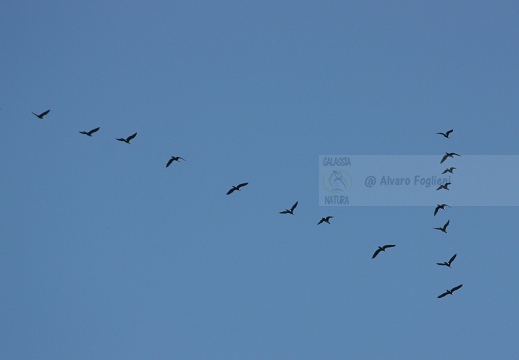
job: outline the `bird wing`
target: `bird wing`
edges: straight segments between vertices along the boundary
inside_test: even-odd
[[[167,163],[166,168],[170,166],[173,161],[172,157],[170,160],[169,158],[169,161]]]
[[[445,224],[443,228],[445,231],[448,226],[450,222],[450,220],[448,220]]]
[[[459,289],[464,285],[462,284],[459,285],[451,289],[451,292],[453,292]]]
[[[452,155],[460,156],[462,156],[456,153],[452,153]]]
[[[440,208],[438,205],[435,209],[434,214],[435,217],[438,212]]]
[[[435,263],[438,265],[442,266],[446,266],[446,264],[444,263]]]
[[[447,154],[445,155],[444,155],[440,163],[442,163],[450,156]]]
[[[285,214],[290,213],[288,210],[286,210],[278,213],[282,214]]]
[[[448,262],[450,264],[453,262],[457,255],[458,254],[454,254]]]
[[[135,133],[134,134],[129,136],[126,140],[126,141],[130,141],[131,140],[137,136],[137,132]]]
[[[449,134],[453,132],[453,129],[452,129],[446,132],[447,137],[448,135],[449,137]]]
[[[88,133],[84,131],[79,131],[80,134],[84,134],[87,135]]]
[[[228,195],[235,191],[235,190],[236,189],[232,188],[227,192],[227,196]]]
[[[247,185],[249,184],[247,183],[242,183],[237,186],[238,189]]]
[[[126,139],[120,138],[116,138],[116,140],[124,142],[126,141]]]
[[[181,157],[177,157],[180,159],[186,161],[184,158]]]
[[[385,249],[394,247],[397,246],[393,244],[391,245],[385,245],[382,247],[385,251]]]
[[[99,127],[96,128],[91,130],[87,133],[91,135],[96,132],[101,128]]]
[[[323,218],[318,222],[317,226],[318,225],[324,222],[324,218]]]
[[[47,110],[43,112],[40,114],[38,115],[41,117],[45,116],[46,115],[50,112],[50,108],[49,110]]]
[[[442,298],[446,296],[447,294],[448,296],[448,292],[446,292],[442,293],[442,294],[438,296],[438,298]]]
[[[373,260],[382,250],[380,248],[376,250],[372,257]]]
[[[297,207],[298,203],[298,201],[296,201],[296,203],[292,206],[291,211],[292,211]]]
[[[327,216],[326,219],[328,221],[332,218],[334,217],[332,216]]]

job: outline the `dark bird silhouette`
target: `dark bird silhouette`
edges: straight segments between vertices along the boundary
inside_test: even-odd
[[[451,265],[455,258],[456,258],[457,254],[454,254],[450,259],[448,262],[438,263],[436,264],[442,266],[446,266],[450,268],[451,268]]]
[[[133,133],[135,134],[131,135],[125,139],[123,138],[116,138],[116,140],[124,142],[130,144],[130,141],[137,136],[137,133]]]
[[[443,132],[435,133],[438,134],[442,135],[446,138],[449,138],[450,133],[454,132],[453,131],[453,129],[450,130],[445,133],[441,133]]]
[[[249,184],[247,183],[242,183],[236,186],[233,186],[227,193],[227,195],[229,195],[235,191],[236,190],[240,191],[240,188],[245,186]]]
[[[451,167],[446,169],[441,173],[443,174],[448,173],[452,173],[453,175],[453,170],[457,168],[455,167]]]
[[[449,205],[445,204],[438,204],[436,208],[435,207],[434,216],[436,216],[437,212],[438,214],[439,209],[445,210],[445,206],[450,207]]]
[[[90,137],[91,137],[93,133],[97,132],[100,128],[101,127],[97,127],[97,128],[91,130],[87,132],[85,131],[79,131],[79,133],[86,135]]]
[[[325,222],[329,224],[330,224],[329,220],[334,217],[332,216],[327,216],[325,219],[324,217],[318,222],[317,226],[318,225],[324,222]]]
[[[444,155],[440,163],[443,163],[446,159],[450,157],[453,158],[455,156],[460,156],[459,154],[455,153],[446,153],[446,155]]]
[[[438,296],[438,298],[442,298],[446,296],[447,295],[454,295],[452,294],[463,286],[463,284],[461,284],[449,290],[446,290],[445,292]]]
[[[433,229],[439,230],[445,233],[447,233],[447,231],[446,230],[450,222],[450,220],[449,220],[442,226],[444,227],[438,227]]]
[[[450,190],[448,187],[451,183],[449,182],[446,183],[441,185],[437,188],[437,191],[441,189]]]
[[[44,119],[44,116],[48,114],[50,112],[50,108],[49,110],[47,110],[39,114],[37,114],[33,112],[31,113],[33,114],[37,117],[41,119]]]
[[[287,209],[284,211],[280,212],[280,214],[290,214],[294,215],[293,210],[294,212],[294,210],[297,206],[298,205],[298,201],[296,201],[296,203],[290,208],[292,209]]]
[[[170,158],[166,165],[166,168],[170,166],[171,165],[173,161],[178,161],[179,163],[181,159],[182,160],[187,161],[181,157],[177,156],[179,157],[171,156],[171,160]]]
[[[385,245],[381,247],[379,245],[378,248],[373,255],[372,258],[373,259],[382,251],[386,252],[386,249],[389,248],[395,247],[397,245]]]

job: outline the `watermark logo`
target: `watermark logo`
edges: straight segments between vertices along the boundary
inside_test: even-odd
[[[515,179],[519,179],[519,155],[465,155],[445,160],[443,155],[319,155],[319,205],[324,206],[430,206],[440,203],[461,206],[519,206],[519,188]],[[486,184],[491,186],[481,186]]]

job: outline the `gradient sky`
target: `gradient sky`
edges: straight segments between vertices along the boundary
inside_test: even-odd
[[[439,155],[447,151],[475,155],[517,155],[519,72],[519,2],[510,1],[362,2],[256,1],[2,1],[0,5],[0,195],[0,359],[336,359],[517,359],[519,310],[518,207],[454,207],[433,217],[434,207],[318,207],[318,155]],[[372,260],[373,250],[389,242],[398,246]],[[461,283],[465,286],[453,296],[437,299],[441,292]],[[249,181],[249,186],[226,197],[230,186]],[[435,265],[457,254],[452,270]],[[295,216],[277,214],[298,200]],[[448,235],[431,229],[451,219]],[[114,140],[138,132],[131,146]],[[188,160],[164,168],[171,154]],[[454,128],[450,141],[434,133]],[[325,215],[333,215],[332,224],[315,225]],[[100,126],[92,138],[77,133]],[[30,112],[52,111],[41,121]]]

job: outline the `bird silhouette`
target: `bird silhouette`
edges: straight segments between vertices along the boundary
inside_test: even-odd
[[[454,295],[452,294],[463,286],[463,284],[461,284],[449,290],[447,290],[436,298],[442,298],[446,296],[447,295]]]
[[[451,265],[455,258],[456,258],[457,254],[454,254],[450,259],[448,262],[438,263],[436,264],[442,266],[446,266],[450,268],[451,268]]]
[[[321,220],[319,221],[317,225],[321,224],[321,223],[325,222],[329,224],[330,224],[329,220],[334,217],[332,216],[329,216],[321,218]]]
[[[379,245],[378,248],[374,253],[372,257],[373,260],[381,251],[387,252],[385,251],[387,250],[385,249],[394,247],[397,245],[385,245],[381,247]]]
[[[453,175],[453,170],[457,168],[455,167],[451,167],[446,169],[441,173],[443,174],[448,173],[452,173]]]
[[[447,233],[447,231],[446,230],[449,225],[450,221],[449,219],[443,226],[444,227],[438,227],[433,229],[439,230],[445,233]]]
[[[447,153],[446,151],[446,153],[443,157],[440,163],[443,163],[446,159],[450,157],[453,158],[455,156],[462,156],[456,153]]]
[[[451,183],[449,182],[446,183],[441,185],[435,190],[437,191],[441,189],[450,190],[448,187]]]
[[[47,110],[39,114],[37,114],[33,112],[31,113],[33,114],[37,117],[41,119],[44,119],[44,116],[48,114],[50,112],[50,108],[49,110]]]
[[[233,186],[227,193],[227,195],[229,195],[235,191],[236,190],[240,191],[240,188],[245,186],[249,184],[247,183],[242,183],[236,186]]]
[[[90,137],[91,137],[93,133],[97,132],[100,128],[101,127],[97,127],[97,128],[91,130],[87,132],[85,131],[79,131],[79,133],[86,135]]]
[[[287,209],[279,213],[282,214],[290,214],[294,215],[293,210],[294,212],[294,210],[297,206],[298,205],[298,201],[296,201],[296,203],[290,208],[292,209]]]
[[[137,136],[137,132],[135,133],[134,134],[129,136],[125,139],[126,138],[116,138],[116,140],[130,144],[130,141]]]
[[[436,208],[435,207],[434,216],[436,216],[436,215],[440,209],[445,210],[445,206],[450,207],[449,205],[445,204],[438,204]]]
[[[435,134],[443,135],[445,138],[449,138],[450,133],[454,132],[453,131],[453,129],[450,130],[445,133],[443,133],[441,132]]]
[[[181,159],[182,160],[187,161],[181,157],[177,156],[179,157],[171,156],[171,157],[167,163],[166,166],[166,168],[170,166],[171,165],[173,161],[178,161],[179,163]]]

